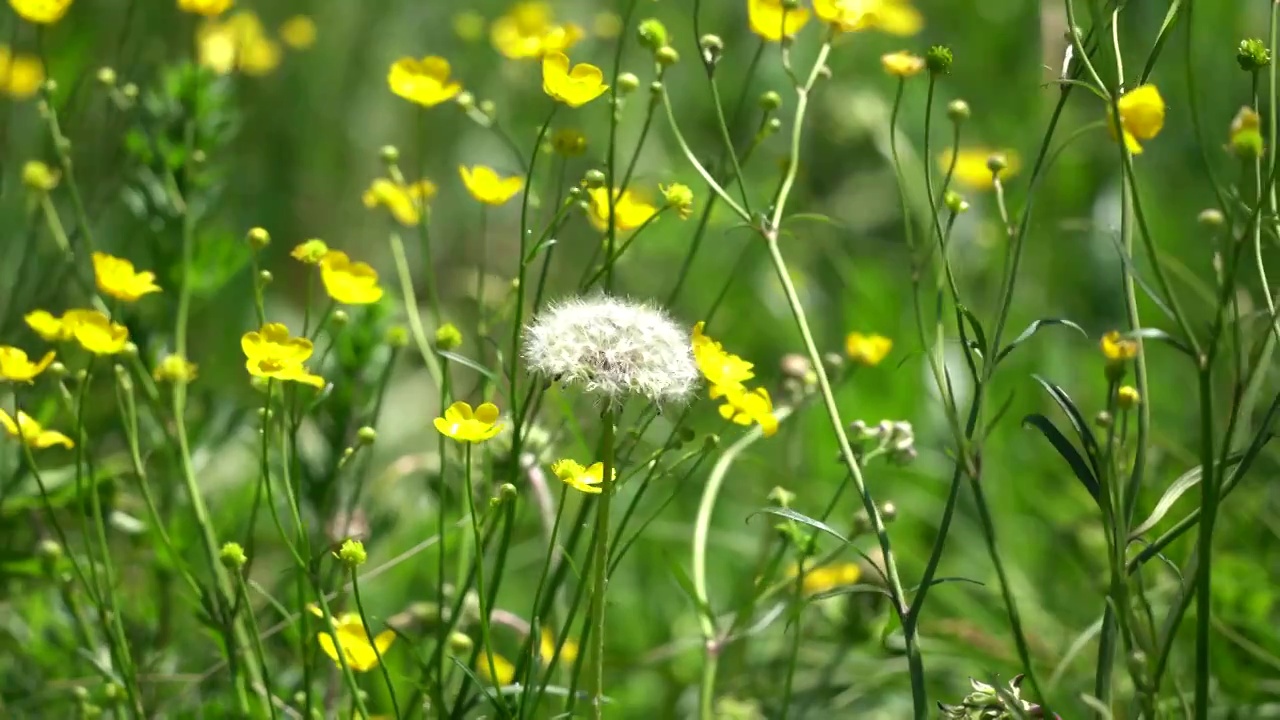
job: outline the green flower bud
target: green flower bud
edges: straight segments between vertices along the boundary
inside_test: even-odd
[[[340,329],[349,324],[350,320],[348,313],[343,310],[335,310],[330,316],[328,322],[331,327],[335,329]]]
[[[930,48],[926,55],[926,65],[930,72],[935,75],[944,75],[949,73],[953,62],[953,56],[952,52],[948,47],[940,45],[935,45]]]
[[[969,118],[971,113],[970,108],[966,101],[961,99],[957,99],[952,101],[948,104],[947,111],[948,118],[955,123],[959,123]]]
[[[760,108],[766,112],[772,112],[778,110],[782,104],[781,96],[775,91],[770,90],[761,95],[759,102]]]
[[[637,31],[641,45],[655,52],[668,44],[668,33],[663,23],[655,18],[649,18],[639,23]]]
[[[593,169],[586,172],[584,176],[584,182],[587,188],[596,188],[603,187],[606,181],[606,177],[604,173],[597,169]]]
[[[117,75],[113,68],[109,67],[103,67],[98,70],[97,76],[97,80],[102,84],[109,87],[115,85],[117,81]]]
[[[708,34],[701,37],[699,41],[699,45],[703,58],[707,65],[713,66],[717,64],[723,55],[724,45],[723,41],[718,35]]]
[[[255,251],[259,251],[267,247],[270,242],[270,235],[266,230],[260,227],[254,227],[249,230],[247,234],[247,239],[250,245]]]
[[[394,326],[388,329],[386,336],[386,340],[387,344],[394,348],[403,348],[407,346],[409,339],[408,330],[402,326]]]
[[[620,93],[627,94],[633,92],[639,87],[640,81],[636,75],[629,72],[618,75],[617,86]]]
[[[451,351],[462,345],[463,341],[463,336],[456,326],[451,323],[446,323],[437,328],[435,335],[435,344],[438,349],[446,351]]]
[[[363,545],[360,541],[352,539],[347,539],[341,545],[336,555],[342,562],[350,568],[354,568],[364,564],[367,560],[367,553]]]
[[[373,427],[367,426],[361,426],[357,432],[357,439],[360,444],[365,446],[372,445],[377,441],[377,432]]]
[[[1244,71],[1249,72],[1260,70],[1270,64],[1271,59],[1270,52],[1263,41],[1259,39],[1247,39],[1240,42],[1237,52],[1237,62]]]
[[[227,542],[222,547],[219,554],[219,559],[223,566],[229,569],[238,570],[242,568],[246,564],[248,559],[244,549],[239,543],[233,542]]]
[[[1204,225],[1212,227],[1220,227],[1225,221],[1223,213],[1219,210],[1215,208],[1210,208],[1200,212],[1197,217],[1198,222]]]
[[[393,145],[384,145],[380,150],[380,156],[383,162],[389,164],[397,163],[399,159],[399,152],[397,147]]]
[[[968,210],[970,206],[968,202],[958,193],[954,191],[948,190],[944,196],[944,203],[951,213],[958,215]]]
[[[655,52],[655,60],[664,67],[669,67],[675,64],[679,61],[679,54],[675,49],[669,46],[664,46]]]

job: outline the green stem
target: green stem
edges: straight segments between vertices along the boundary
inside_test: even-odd
[[[394,713],[393,717],[398,718],[402,717],[395,690],[394,684],[387,668],[376,640],[371,638],[370,644],[373,648],[377,663],[388,691]],[[369,619],[364,607],[360,592],[356,568],[353,564],[350,568],[350,579],[354,600],[366,634],[370,632]]]
[[[605,596],[607,584],[608,537],[611,502],[616,491],[614,476],[616,471],[614,454],[616,411],[613,405],[609,404],[602,415],[603,435],[601,442],[602,490],[597,504],[596,521],[596,539],[594,553],[590,626],[592,630],[590,640],[593,665],[591,692],[593,699],[593,716],[598,720],[603,717],[604,692],[604,658]]]
[[[476,549],[475,569],[476,573],[476,585],[479,608],[479,621],[481,632],[481,643],[488,665],[489,676],[496,685],[498,676],[496,670],[490,632],[489,605],[485,589],[484,566],[485,551],[482,536],[480,519],[476,509],[474,497],[475,493],[472,474],[472,443],[468,442],[465,445],[465,493]]]

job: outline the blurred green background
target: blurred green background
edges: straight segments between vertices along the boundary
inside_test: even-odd
[[[378,149],[394,144],[407,175],[434,180],[430,264],[411,242],[420,290],[436,282],[445,312],[469,336],[462,353],[477,357],[476,307],[501,308],[518,258],[519,209],[515,202],[487,214],[488,298],[474,297],[482,213],[458,180],[457,165],[483,163],[513,175],[521,170],[502,142],[449,103],[424,111],[388,91],[386,69],[399,56],[443,55],[467,91],[496,105],[498,121],[527,156],[552,103],[541,91],[538,63],[501,58],[484,35],[460,38],[455,20],[464,12],[492,21],[510,8],[502,2],[241,2],[272,36],[289,16],[308,14],[318,29],[313,47],[281,50],[280,65],[262,76],[230,75],[210,103],[209,199],[198,230],[207,290],[196,295],[191,356],[202,365],[192,402],[204,425],[196,458],[219,528],[239,528],[256,478],[252,433],[238,431],[254,408],[237,349],[238,336],[254,326],[249,258],[239,241],[248,227],[263,226],[275,240],[259,261],[273,273],[267,314],[296,323],[304,311],[307,268],[287,258],[292,245],[315,236],[374,264],[394,289],[384,217],[361,204],[363,190],[384,172]],[[890,531],[906,585],[919,577],[933,541],[951,473],[950,437],[915,331],[911,274],[887,138],[896,82],[880,70],[881,53],[946,44],[955,52],[954,69],[937,83],[931,156],[948,145],[945,102],[962,97],[973,109],[961,145],[1010,149],[1022,157],[1022,171],[1007,182],[1012,214],[1026,213],[1028,172],[1057,99],[1066,23],[1061,2],[917,0],[926,25],[914,38],[864,32],[841,39],[811,111],[792,210],[831,218],[792,224],[783,247],[821,346],[837,353],[850,330],[893,337],[894,351],[882,366],[858,371],[838,396],[846,420],[910,420],[920,457],[909,467],[874,465],[868,483],[877,500],[898,508]],[[1096,507],[1044,440],[1018,422],[1032,411],[1060,419],[1032,374],[1063,385],[1088,416],[1099,410],[1106,387],[1096,338],[1125,324],[1118,254],[1119,183],[1115,147],[1102,126],[1074,138],[1040,183],[1009,327],[1015,333],[1037,318],[1070,318],[1090,335],[1053,327],[1023,345],[1002,368],[990,397],[1010,406],[984,447],[984,482],[1040,675],[1064,718],[1084,716],[1079,694],[1092,690],[1095,646],[1067,653],[1101,616],[1106,579],[1105,545]],[[115,108],[94,76],[105,65],[147,97],[162,97],[168,67],[190,57],[199,20],[164,2],[80,1],[64,21],[40,33],[0,12],[0,33],[16,49],[44,55],[99,245],[157,269],[176,267],[177,218],[156,211],[132,132],[144,116],[162,123],[161,100],[145,114]],[[1159,247],[1177,264],[1175,286],[1197,322],[1212,312],[1199,293],[1211,286],[1212,236],[1195,218],[1214,202],[1200,147],[1218,177],[1232,183],[1240,169],[1223,147],[1231,117],[1250,100],[1249,80],[1233,61],[1239,39],[1267,34],[1267,1],[1195,2],[1189,45],[1184,15],[1151,76],[1170,105],[1166,127],[1138,159],[1142,204]],[[658,484],[641,507],[644,516],[672,493],[676,497],[630,553],[609,588],[610,688],[625,718],[683,717],[694,710],[701,649],[693,609],[669,569],[672,561],[687,567],[692,524],[705,472],[680,485]],[[1226,506],[1218,530],[1214,659],[1223,710],[1238,707],[1238,717],[1274,717],[1280,674],[1276,603],[1280,524],[1269,453]],[[843,477],[826,417],[813,405],[734,466],[715,513],[710,584],[713,609],[727,613],[743,598],[769,520],[750,517],[776,485],[797,493],[796,509],[817,515]],[[751,362],[771,389],[781,384],[780,359],[802,346],[762,243],[724,212],[716,214],[671,314],[688,326],[705,316],[728,279],[734,280],[708,331]],[[411,351],[393,378],[373,461],[342,483],[363,484],[372,568],[434,534],[435,390]],[[1018,668],[997,583],[966,490],[939,575],[979,580],[936,588],[922,628],[932,698],[958,701],[971,677],[1008,679]],[[885,611],[855,596],[822,603],[805,614],[796,701],[807,717],[900,718],[911,711],[905,661],[877,642]],[[51,245],[26,241],[41,230],[18,179],[24,160],[53,158],[36,101],[12,101],[3,109],[0,273],[4,342],[32,344],[20,314],[61,302]],[[1139,512],[1144,517],[1166,486],[1195,463],[1194,371],[1158,345],[1149,352],[1155,448]],[[744,88],[743,77],[760,41],[747,28],[745,1],[702,2],[698,31],[718,34],[726,49],[715,78],[730,105],[745,95],[744,121],[731,130],[745,140],[759,122],[756,98],[768,89],[782,93],[784,121],[795,106],[774,45]],[[660,17],[684,60],[667,75],[680,127],[703,158],[717,157],[720,144],[688,2],[639,0],[635,18]],[[984,323],[993,313],[1007,244],[991,192],[965,191],[973,207],[956,226],[952,256],[965,298]],[[668,216],[648,231],[617,267],[616,292],[666,303],[697,223]],[[779,620],[721,663],[718,691],[774,716],[788,637]],[[369,612],[384,618],[435,595],[434,554],[427,551],[367,582]],[[657,118],[640,157],[635,185],[657,200],[657,183],[686,182],[706,201],[705,187],[681,156],[664,119]],[[497,605],[521,614],[546,551],[529,501]],[[589,31],[570,56],[610,68],[616,40],[598,35],[624,7],[602,0],[552,3],[557,17]],[[908,81],[900,115],[900,143],[913,202],[923,203],[925,78]],[[1119,35],[1129,76],[1144,64],[1170,3],[1146,0],[1124,5]],[[599,234],[577,219],[558,238],[548,298],[568,293],[592,255]],[[609,142],[605,102],[557,114],[553,128],[578,127],[588,135],[588,151],[565,166],[570,183],[601,164]],[[34,599],[12,567],[0,606],[5,655],[28,657]],[[628,29],[621,67],[641,77],[618,132],[622,158],[628,157],[641,132],[651,63]],[[785,132],[766,140],[747,167],[748,188],[759,200],[773,193],[787,149]],[[48,696],[69,679],[45,665],[28,680],[1,659],[7,699]],[[1052,145],[1105,115],[1099,99],[1074,91]],[[546,425],[558,429],[568,407],[593,428],[592,402],[566,391],[547,404]],[[184,678],[211,665],[212,648],[193,646],[159,671]],[[539,223],[545,222],[556,157],[545,154],[533,186]],[[172,306],[156,302],[134,319],[138,328],[169,328]],[[30,550],[30,532],[5,530],[5,554],[17,566]],[[1147,580],[1153,596],[1167,604],[1175,578],[1153,567]],[[813,61],[818,30],[811,25],[793,49],[800,68]],[[723,431],[705,399],[694,407],[698,434]],[[964,400],[967,374],[954,337],[946,356]],[[284,557],[255,565],[263,583],[284,583]],[[357,322],[402,322],[397,292],[380,315],[356,316]],[[1189,636],[1172,673],[1186,683],[1192,660]],[[847,528],[857,505],[847,497],[832,523]],[[2,523],[25,523],[26,511],[6,505]],[[158,329],[140,348],[159,353],[166,341]],[[499,634],[499,647],[514,654],[520,638]],[[650,440],[661,443],[670,420],[659,419]],[[262,547],[270,547],[275,529],[259,524]],[[1168,554],[1182,562],[1191,548],[1184,540]],[[1161,327],[1159,311],[1144,304],[1143,318]],[[303,449],[329,447],[321,431]],[[1205,136],[1192,127],[1194,105]]]

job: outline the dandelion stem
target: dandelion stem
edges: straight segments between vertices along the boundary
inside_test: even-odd
[[[613,404],[608,404],[602,416],[603,434],[601,442],[602,490],[597,503],[591,610],[591,647],[592,663],[591,689],[593,700],[593,716],[598,720],[603,717],[604,692],[604,655],[605,597],[607,586],[608,537],[611,501],[617,489],[614,475],[616,471],[614,453],[616,412]]]

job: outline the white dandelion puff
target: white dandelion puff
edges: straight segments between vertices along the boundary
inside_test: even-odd
[[[628,395],[638,395],[657,403],[678,403],[687,400],[698,380],[698,371],[692,355],[690,333],[669,318],[664,311],[649,305],[601,295],[565,300],[541,312],[525,330],[524,355],[531,370],[554,381],[578,385],[588,392],[601,395],[618,403]]]

